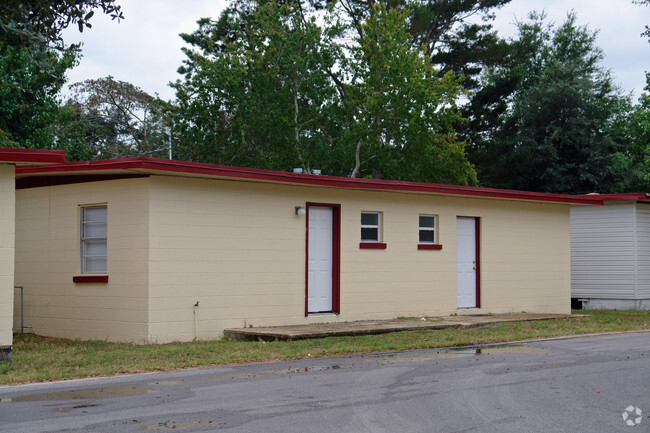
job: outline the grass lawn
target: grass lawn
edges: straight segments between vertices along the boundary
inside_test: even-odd
[[[151,371],[162,371],[181,368],[265,361],[298,359],[383,351],[429,348],[450,347],[589,333],[648,329],[650,322],[650,311],[594,311],[574,311],[574,313],[587,313],[592,316],[580,319],[562,319],[539,321],[502,323],[486,329],[456,329],[408,331],[377,335],[346,337],[335,337],[287,342],[243,342],[224,339],[217,341],[202,341],[156,345],[138,345],[100,341],[83,341],[41,337],[28,334],[15,334],[13,346],[13,362],[0,364],[0,384],[10,384]]]

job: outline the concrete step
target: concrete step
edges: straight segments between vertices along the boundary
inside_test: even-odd
[[[504,322],[519,321],[548,320],[562,318],[576,318],[585,317],[585,315],[575,315],[524,313],[496,314],[466,315],[426,318],[426,320],[383,320],[325,323],[294,325],[270,327],[242,328],[225,329],[224,337],[237,340],[258,341],[284,341],[337,336],[347,336],[376,334],[423,329],[474,328],[486,326]]]

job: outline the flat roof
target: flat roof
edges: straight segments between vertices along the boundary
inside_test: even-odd
[[[599,199],[604,202],[619,201],[633,201],[650,202],[650,193],[627,193],[605,194],[592,194],[582,195],[582,197],[591,197]]]
[[[180,161],[143,157],[93,161],[73,162],[44,166],[16,167],[16,176],[19,181],[41,177],[51,177],[66,176],[66,178],[84,176],[91,182],[93,176],[97,176],[97,180],[104,178],[133,177],[139,175],[166,175],[241,180],[352,189],[426,193],[440,195],[492,198],[560,203],[603,205],[603,200],[600,196],[582,195],[568,195],[499,189],[388,180],[365,179],[286,172]],[[26,186],[45,186],[35,184],[31,185]]]
[[[0,148],[0,163],[9,163],[19,165],[55,164],[65,163],[66,152],[62,150],[32,149],[8,148]]]

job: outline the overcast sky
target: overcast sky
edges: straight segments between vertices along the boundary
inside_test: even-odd
[[[68,73],[70,83],[112,75],[115,79],[130,82],[151,94],[156,93],[164,99],[174,99],[174,92],[167,84],[180,78],[176,71],[185,57],[180,49],[183,44],[178,33],[191,33],[197,28],[196,21],[202,17],[217,18],[227,2],[222,0],[117,0],[122,6],[125,19],[119,23],[97,13],[92,21],[93,27],[80,34],[76,28],[68,29],[64,35],[65,43],[83,42],[82,52],[83,56],[79,65]],[[578,25],[587,25],[592,30],[599,29],[597,44],[603,49],[605,57],[603,64],[612,71],[615,80],[625,92],[634,92],[635,98],[639,96],[645,84],[644,71],[650,71],[650,44],[647,39],[640,36],[646,24],[650,24],[650,8],[633,4],[631,0],[512,0],[510,4],[497,12],[496,28],[503,37],[516,36],[514,21],[525,19],[532,7],[538,10],[544,9],[550,19],[559,24],[565,20],[568,11],[572,9],[577,13]]]

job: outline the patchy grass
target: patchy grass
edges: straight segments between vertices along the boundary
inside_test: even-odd
[[[13,349],[13,362],[0,364],[0,384],[11,384],[150,371],[162,371],[181,368],[265,361],[322,357],[360,353],[427,348],[449,347],[591,333],[648,329],[650,322],[650,312],[636,311],[587,311],[592,316],[579,319],[562,319],[538,321],[502,323],[485,328],[406,331],[386,334],[349,337],[335,337],[287,342],[242,342],[225,339],[217,341],[203,341],[157,345],[138,345],[97,341],[83,341],[41,337],[28,334],[15,334]]]

